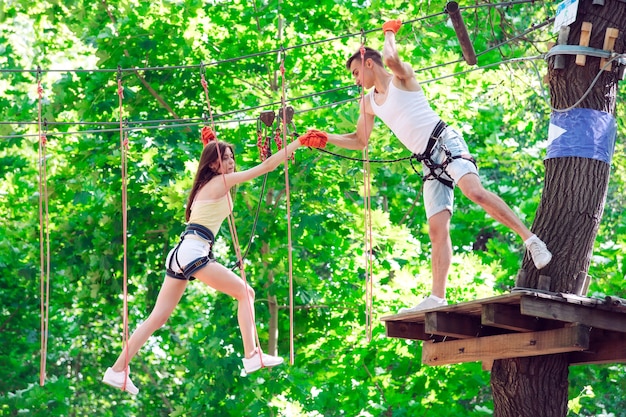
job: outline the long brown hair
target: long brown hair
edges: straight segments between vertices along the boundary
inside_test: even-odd
[[[201,188],[203,186],[216,176],[221,175],[210,167],[220,158],[218,157],[223,157],[227,149],[230,149],[234,156],[234,150],[232,145],[228,143],[214,140],[210,142],[204,147],[200,160],[191,191],[188,198],[185,216],[186,221],[189,221],[191,211],[191,207],[197,193]]]

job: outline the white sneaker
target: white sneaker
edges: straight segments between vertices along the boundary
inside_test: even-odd
[[[429,296],[421,302],[414,307],[406,308],[401,308],[398,312],[398,314],[413,312],[417,312],[422,310],[433,309],[439,307],[445,306],[449,303],[444,299],[440,301],[436,300]]]
[[[130,368],[127,369],[127,373],[123,371],[119,372],[114,371],[110,366],[106,371],[103,377],[102,382],[109,385],[126,391],[135,396],[138,392],[138,388],[134,385],[129,376],[130,372]],[[126,375],[126,381],[124,387],[124,381]]]
[[[530,254],[531,258],[533,261],[537,269],[541,269],[547,265],[552,259],[552,255],[547,248],[546,244],[535,235],[524,242],[527,250]]]
[[[260,356],[258,349],[257,349],[251,358],[244,358],[242,359],[245,371],[248,373],[254,372],[262,367],[271,367],[279,365],[283,363],[283,358],[266,354],[262,352]]]

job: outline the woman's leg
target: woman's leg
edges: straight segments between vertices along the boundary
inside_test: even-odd
[[[185,289],[188,281],[166,277],[160,291],[154,308],[147,319],[137,328],[129,339],[127,349],[124,349],[112,367],[114,371],[119,372],[123,371],[128,363],[140,349],[154,332],[164,325],[180,300]]]
[[[243,343],[245,356],[247,358],[252,356],[256,347],[256,335],[254,306],[255,294],[253,289],[248,285],[237,275],[230,270],[218,263],[214,262],[210,262],[204,267],[193,274],[199,280],[217,290],[233,297],[238,301],[238,311],[237,316]]]

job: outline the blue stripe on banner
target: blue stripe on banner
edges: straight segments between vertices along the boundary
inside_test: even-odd
[[[615,118],[611,114],[597,110],[577,108],[566,112],[552,112],[548,136],[548,143],[546,159],[565,157],[581,157],[599,160],[610,164],[614,152],[617,130],[617,124]]]

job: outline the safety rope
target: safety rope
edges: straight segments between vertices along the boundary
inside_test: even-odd
[[[236,228],[232,200],[227,198],[229,209],[228,223],[239,266],[240,275],[246,287],[249,285],[246,278],[245,270]],[[250,314],[250,320],[253,326],[255,338],[255,349],[258,349],[261,367],[264,367],[263,358],[261,351],[260,342],[254,317],[254,306],[250,298],[250,295],[246,288],[245,292]],[[208,111],[211,127],[215,133],[214,123],[208,87],[208,83],[205,78],[205,71],[204,66],[201,66],[201,84],[203,88]],[[226,182],[226,178],[223,166],[222,156],[219,146],[216,146],[220,168],[225,189],[227,193],[230,192]],[[217,142],[217,133],[216,140]]]
[[[47,122],[42,120],[42,112],[43,90],[41,83],[41,72],[38,66],[37,79],[38,107],[39,165],[39,211],[40,233],[40,275],[41,341],[40,378],[40,386],[45,385],[46,373],[47,347],[48,343],[49,319],[50,279],[50,251],[49,228],[49,206],[48,202],[46,149],[47,143],[46,133],[47,127]]]
[[[127,196],[127,172],[128,164],[127,160],[128,142],[127,132],[124,131],[123,108],[124,91],[122,83],[122,74],[121,67],[118,67],[117,80],[117,88],[119,107],[119,132],[120,136],[121,178],[122,230],[123,256],[123,349],[125,353],[125,361],[124,372],[125,376],[122,390],[126,391],[126,383],[128,379],[130,355],[129,354],[129,343],[128,290],[128,246],[127,237],[128,233]]]
[[[288,266],[289,288],[289,313],[290,335],[290,364],[293,365],[295,360],[294,347],[294,305],[293,270],[292,238],[291,229],[291,212],[290,197],[289,174],[289,168],[288,170],[290,156],[287,150],[288,145],[287,140],[287,119],[286,94],[285,80],[284,53],[282,53],[280,66],[282,95],[281,95],[282,109],[283,139],[285,156],[284,164],[285,172],[285,179],[287,228],[288,248]],[[281,143],[277,141],[278,148],[280,152]]]
[[[369,159],[369,137],[367,137],[366,144],[363,150],[364,194],[364,220],[366,259],[366,276],[365,283],[366,287],[365,291],[366,303],[366,330],[367,340],[371,342],[372,336],[373,308],[373,243],[372,224],[371,201],[371,175]],[[365,104],[364,87],[363,83],[364,79],[365,63],[365,34],[362,30],[360,51],[361,61],[361,73],[359,74],[361,78],[361,101],[361,114],[363,118],[365,135],[367,135],[366,113]]]
[[[267,134],[267,128],[270,127],[274,119],[274,113],[270,111],[271,115],[271,119],[268,126],[266,123],[265,134],[261,128],[261,121],[265,123],[263,113],[261,115],[257,120],[257,145],[260,155],[260,160],[263,161],[271,155],[271,142],[269,137]],[[233,270],[238,267],[246,259],[252,244],[254,237],[260,213],[260,209],[265,191],[269,172],[264,175],[259,197],[251,230],[249,239],[242,257],[241,262],[238,260],[231,270]]]

